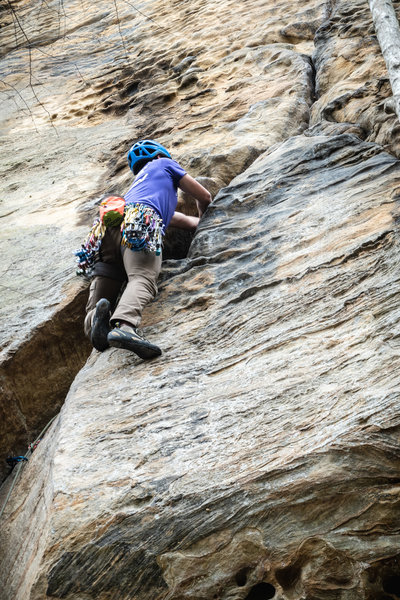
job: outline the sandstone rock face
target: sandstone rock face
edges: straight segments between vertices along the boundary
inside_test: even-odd
[[[368,3],[358,0],[350,2],[339,0],[330,4],[329,15],[316,34],[314,60],[316,71],[316,91],[318,98],[312,108],[311,123],[317,123],[322,120],[355,123],[359,126],[358,135],[364,139],[377,142],[397,156],[400,156],[400,126],[396,115],[388,76],[374,31]]]
[[[315,0],[298,5],[285,4],[280,12],[264,2],[239,5],[235,2],[213,3],[198,0],[187,6],[148,1],[138,12],[129,2],[62,2],[28,3],[21,0],[12,4],[14,11],[3,10],[1,84],[3,93],[2,124],[4,153],[0,159],[5,197],[1,208],[2,222],[0,249],[5,259],[2,269],[2,321],[7,322],[0,339],[4,367],[0,374],[8,400],[2,455],[20,453],[62,403],[70,383],[88,355],[88,346],[75,329],[76,345],[52,338],[52,323],[59,311],[77,293],[72,254],[87,233],[98,199],[110,193],[123,194],[131,180],[125,157],[133,138],[156,137],[171,148],[173,155],[195,176],[212,177],[215,190],[228,183],[270,145],[306,129],[315,88],[311,58],[314,33],[327,13],[323,3]],[[72,368],[57,366],[60,376],[50,396],[46,393],[46,381],[36,381],[33,403],[28,392],[21,397],[7,366],[11,358],[32,382],[38,380],[38,369],[32,370],[17,350],[29,339],[31,344],[38,326],[42,331],[41,342],[31,347],[34,355],[42,356],[43,339],[51,347],[50,356],[69,354]],[[39,372],[47,372],[52,361],[44,357]],[[171,252],[180,259],[182,251]],[[82,300],[78,314],[84,310]]]
[[[61,138],[54,153],[49,142],[57,136],[34,97],[29,104],[47,151],[34,153],[23,185],[36,196],[4,219],[4,244],[10,241],[19,216],[29,209],[32,219],[23,225],[32,235],[33,281],[23,279],[26,291],[35,290],[35,257],[49,247],[50,237],[38,235],[46,227],[66,245],[78,242],[101,194],[126,188],[130,179],[121,156],[133,137],[158,137],[195,176],[206,176],[218,194],[202,220],[186,258],[165,261],[159,296],[144,313],[145,334],[164,349],[161,358],[146,363],[124,350],[93,351],[72,384],[60,414],[22,472],[1,517],[0,576],[5,600],[93,600],[214,600],[392,600],[400,597],[399,502],[399,253],[400,181],[397,123],[387,111],[391,94],[365,3],[240,3],[197,0],[190,3],[142,3],[139,14],[130,4],[65,4],[65,36],[52,25],[54,5],[15,6],[29,17],[29,36],[60,58],[67,48],[70,59],[38,64],[54,94],[42,99]],[[80,347],[71,324],[74,311],[82,312],[81,287],[65,272],[68,258],[65,254],[42,279],[51,290],[38,309],[27,295],[12,313],[7,295],[11,324],[5,335],[5,363],[16,383],[19,365],[33,362],[23,342],[59,323],[70,330],[69,347]],[[11,166],[27,152],[21,141],[32,126],[30,115],[15,117],[10,90],[8,147],[15,149],[5,181],[13,203],[20,196],[12,188],[18,172]],[[2,70],[17,65],[4,81],[18,89],[22,82],[23,50],[14,51],[11,22],[6,28]],[[63,390],[45,413],[38,398],[19,412],[37,428],[53,414]],[[58,174],[59,192],[49,194],[51,175],[37,176],[42,162]],[[29,371],[19,389],[9,384],[9,404],[18,403],[22,387],[29,398]],[[66,205],[63,190],[75,165],[80,177]],[[84,348],[68,367],[70,376],[86,356]],[[0,507],[13,481],[9,477],[0,495]],[[43,196],[52,198],[52,211],[43,212]],[[82,82],[70,75],[74,65],[78,66]],[[4,425],[4,434],[12,437],[13,422]],[[63,377],[63,366],[48,389]],[[66,227],[65,211],[74,216]],[[36,385],[46,395],[43,380]]]

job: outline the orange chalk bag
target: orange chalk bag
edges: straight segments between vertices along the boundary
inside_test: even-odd
[[[125,202],[124,198],[115,196],[110,196],[101,202],[100,207],[100,220],[103,225],[113,227],[119,226],[122,222],[124,218]]]

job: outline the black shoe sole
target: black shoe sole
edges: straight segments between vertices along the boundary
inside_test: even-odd
[[[91,330],[91,343],[95,349],[101,352],[105,350],[109,347],[107,337],[110,330],[109,322],[110,314],[110,303],[107,299],[102,299],[97,302]]]
[[[108,336],[108,342],[109,346],[128,350],[133,352],[143,359],[150,359],[163,354],[160,348],[144,340],[140,340],[136,339],[127,333],[120,330],[116,333],[113,329]]]

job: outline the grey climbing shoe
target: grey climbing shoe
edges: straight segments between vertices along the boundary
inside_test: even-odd
[[[111,306],[109,301],[103,297],[97,303],[95,312],[92,323],[91,334],[91,343],[95,349],[101,352],[109,347],[107,336],[110,330],[109,322]]]
[[[121,325],[117,324],[109,333],[107,337],[108,343],[111,347],[126,349],[133,352],[143,359],[150,359],[162,354],[161,349],[147,340],[142,336],[141,336],[135,328],[125,324]]]

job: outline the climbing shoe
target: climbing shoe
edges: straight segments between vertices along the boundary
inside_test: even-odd
[[[91,332],[91,342],[94,348],[101,352],[109,347],[107,336],[110,330],[109,322],[110,316],[110,310],[111,308],[110,303],[107,299],[103,298],[97,302],[95,312],[92,323]]]
[[[133,352],[143,359],[150,359],[160,355],[162,352],[160,348],[146,340],[143,336],[139,334],[137,329],[126,324],[122,324],[116,323],[114,328],[109,333],[107,337],[108,343],[111,347],[126,349]]]

